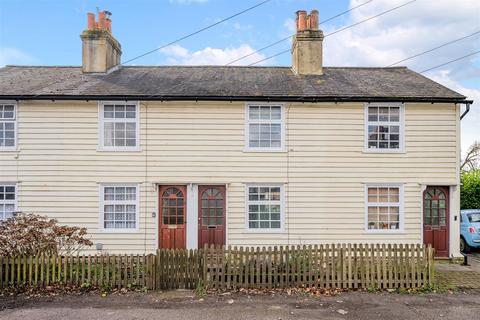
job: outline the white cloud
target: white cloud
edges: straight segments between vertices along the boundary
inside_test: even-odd
[[[251,25],[244,25],[237,22],[233,23],[233,28],[238,31],[243,31],[250,30],[254,27]]]
[[[296,31],[295,20],[291,18],[287,18],[284,22],[283,26],[287,29],[289,35],[290,34],[294,34]]]
[[[430,78],[464,95],[470,100],[474,100],[474,104],[470,107],[470,112],[462,119],[461,124],[462,129],[461,136],[462,143],[461,148],[463,153],[466,152],[474,141],[480,141],[480,131],[479,127],[480,121],[480,89],[476,89],[466,88],[450,78],[449,75],[449,71],[441,70],[429,75]]]
[[[446,42],[476,31],[480,28],[480,6],[477,0],[469,0],[457,1],[454,6],[450,0],[440,0],[434,1],[419,0],[411,4],[334,35],[325,39],[325,55],[326,63],[333,65],[345,64],[369,66],[383,66]],[[403,63],[417,70],[432,66],[474,50],[480,43],[473,38],[469,38],[452,46],[448,46],[432,53]],[[368,18],[405,2],[405,0],[390,0],[388,1],[374,1],[351,12],[350,19],[345,23],[348,25]],[[351,7],[360,4],[364,0],[351,0]],[[328,29],[324,32],[327,34],[334,30]],[[457,76],[453,72],[452,77]]]
[[[34,58],[30,55],[16,48],[10,47],[2,47],[4,48],[0,48],[0,67],[2,67],[8,64],[31,64],[34,60]]]
[[[480,3],[476,0],[464,0],[460,1],[440,0],[433,1],[423,0],[418,0],[411,4],[374,19],[328,37],[324,41],[324,61],[327,66],[384,66],[474,32],[480,29]],[[445,66],[427,73],[425,75],[446,86],[475,100],[470,112],[462,121],[462,150],[466,149],[475,140],[480,140],[480,131],[477,126],[480,121],[480,85],[473,88],[468,88],[461,84],[462,80],[479,83],[480,68],[477,62],[478,56],[471,57]],[[420,71],[435,66],[480,49],[480,35],[477,35],[416,58],[400,63],[416,71]],[[366,19],[401,4],[407,0],[377,0],[352,11],[349,18],[341,28]],[[359,5],[365,0],[351,0],[350,7]],[[328,34],[336,29],[324,28],[324,33]]]
[[[197,51],[191,52],[185,48],[177,44],[175,44],[160,50],[160,53],[166,56],[168,64],[189,65],[224,65],[234,60],[254,52],[256,50],[249,46],[250,45],[243,44],[238,47],[232,47],[223,49],[207,47]],[[264,58],[265,56],[259,53],[255,53],[247,58],[243,59],[234,64],[246,65],[255,62]]]
[[[187,58],[189,57],[189,53],[187,49],[179,45],[175,44],[174,44],[160,50],[160,52],[170,57]]]

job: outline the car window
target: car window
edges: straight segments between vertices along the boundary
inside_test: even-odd
[[[468,214],[468,218],[470,223],[476,223],[480,222],[480,213],[470,213],[472,214]]]

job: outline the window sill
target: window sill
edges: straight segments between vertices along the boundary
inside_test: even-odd
[[[406,152],[405,150],[401,150],[385,149],[384,150],[378,149],[364,149],[363,148],[362,153],[367,154],[406,154]]]
[[[133,229],[105,229],[101,228],[97,230],[101,233],[108,234],[125,233],[139,233],[140,231],[141,230],[137,228]]]
[[[119,152],[123,152],[121,153],[128,152],[142,152],[142,149],[138,147],[139,148],[123,149],[117,149],[101,148],[97,148],[96,151],[99,152],[115,152],[113,153]]]
[[[242,151],[245,153],[285,153],[289,152],[285,149],[284,148],[280,149],[267,149],[263,148],[255,149],[246,148]]]
[[[367,234],[381,234],[385,235],[392,234],[398,235],[399,234],[406,234],[405,230],[365,230],[364,233]]]
[[[244,232],[246,234],[279,234],[286,233],[286,230],[284,229],[273,230],[271,229],[245,229]]]
[[[6,148],[0,148],[0,152],[16,152],[20,151],[19,148],[15,147],[8,147]]]

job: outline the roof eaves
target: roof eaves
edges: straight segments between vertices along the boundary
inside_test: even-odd
[[[465,100],[467,97],[396,97],[388,96],[384,97],[376,96],[292,96],[200,96],[157,95],[66,95],[56,95],[0,95],[0,99],[9,100],[120,100],[159,101],[260,101],[283,102],[394,102],[411,102],[434,103],[472,103],[472,100]]]

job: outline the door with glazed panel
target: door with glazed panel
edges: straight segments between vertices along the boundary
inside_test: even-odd
[[[226,207],[225,186],[212,185],[210,186],[199,186],[198,190],[199,194],[198,211],[198,247],[201,248],[207,245],[224,245],[226,236]]]
[[[161,186],[159,192],[159,207],[160,211],[159,220],[159,248],[166,249],[186,249],[186,186]]]
[[[431,244],[435,251],[435,257],[449,257],[449,251],[449,191],[448,187],[429,186],[426,190],[425,189],[423,203],[424,203],[423,214],[423,222],[424,244]]]

